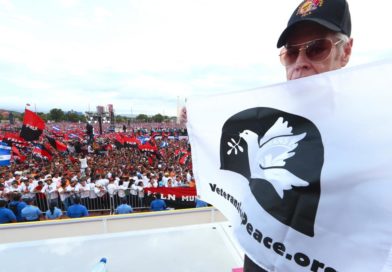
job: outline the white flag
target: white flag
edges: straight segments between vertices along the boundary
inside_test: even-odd
[[[220,209],[233,225],[235,235],[248,256],[261,266],[271,271],[392,271],[392,69],[392,62],[388,61],[354,68],[335,71],[254,90],[206,97],[190,97],[187,102],[188,128],[192,150],[192,156],[198,192],[202,199]]]

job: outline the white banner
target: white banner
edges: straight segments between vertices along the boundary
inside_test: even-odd
[[[392,62],[388,61],[349,69],[344,69],[254,90],[205,97],[192,97],[187,100],[188,128],[192,150],[192,157],[198,192],[202,199],[220,209],[233,225],[235,235],[249,257],[261,266],[271,271],[367,271],[392,271],[391,245],[392,239]]]

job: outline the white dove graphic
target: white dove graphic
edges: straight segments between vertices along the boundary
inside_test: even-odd
[[[285,160],[294,156],[296,152],[292,152],[298,147],[298,142],[306,136],[306,132],[298,135],[293,135],[292,128],[288,126],[288,122],[281,117],[279,117],[275,123],[264,135],[258,143],[258,135],[254,132],[250,130],[245,130],[240,133],[240,137],[246,141],[248,148],[248,155],[251,177],[252,178],[264,179],[271,183],[280,197],[283,198],[284,190],[288,190],[292,189],[292,186],[303,187],[310,185],[307,181],[301,179],[282,167],[286,164]]]

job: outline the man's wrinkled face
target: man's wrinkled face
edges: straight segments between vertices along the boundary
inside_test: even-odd
[[[291,80],[309,76],[317,74],[342,68],[347,64],[351,54],[352,40],[351,38],[350,41],[346,43],[342,43],[332,46],[331,51],[327,58],[319,62],[311,61],[306,55],[305,50],[300,51],[296,60],[292,64],[285,66],[287,80]],[[311,22],[304,22],[298,24],[290,33],[287,39],[287,45],[289,46],[303,44],[313,40],[326,38],[335,43],[335,42],[339,41],[335,34],[318,24]],[[344,48],[339,50],[339,46]],[[284,48],[282,50],[283,53]]]

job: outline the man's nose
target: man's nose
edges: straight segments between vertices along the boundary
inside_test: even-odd
[[[309,59],[306,57],[306,53],[305,48],[300,48],[303,50],[299,50],[297,59],[296,59],[294,64],[296,69],[302,69],[300,68],[307,69],[310,67]]]
[[[303,49],[299,51],[298,56],[295,63],[295,68],[298,69],[309,69],[310,67],[309,59],[306,56],[306,51]]]

